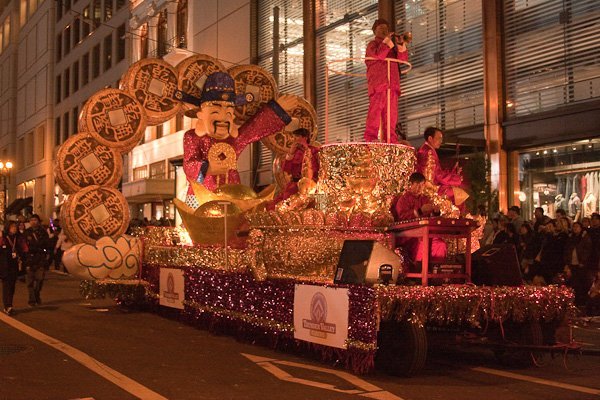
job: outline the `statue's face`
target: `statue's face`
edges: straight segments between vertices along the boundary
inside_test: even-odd
[[[207,134],[212,138],[218,140],[222,140],[226,139],[230,136],[234,138],[238,136],[238,127],[234,122],[234,106],[229,102],[220,101],[216,102],[204,103],[197,114],[198,122],[197,120],[196,130],[197,134],[202,135]]]

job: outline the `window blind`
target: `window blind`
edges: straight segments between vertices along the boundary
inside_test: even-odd
[[[504,0],[505,26],[504,30],[505,44],[506,114],[508,119],[550,110],[569,104],[588,101],[600,97],[600,34],[600,2],[595,0]]]
[[[475,126],[483,124],[483,40],[482,9],[480,0],[433,1],[427,0],[396,0],[395,5],[397,32],[411,31],[414,39],[409,47],[409,61],[412,65],[412,70],[407,74],[402,76],[402,93],[399,103],[399,118],[409,138],[420,137],[427,126],[437,126],[445,130]]]
[[[266,0],[258,2],[258,64],[269,72],[273,73],[273,42],[274,8],[279,6],[279,35],[280,41],[278,87],[280,94],[286,93],[300,96],[304,95],[303,74],[303,57],[304,53],[303,38],[303,13],[302,2],[295,0]],[[271,171],[273,159],[271,150],[259,142],[259,152],[258,173]],[[261,185],[270,182],[260,181]]]

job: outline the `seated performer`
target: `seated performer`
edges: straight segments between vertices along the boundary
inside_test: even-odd
[[[388,62],[384,59],[393,58],[404,61],[408,60],[408,54],[404,39],[393,32],[389,32],[389,23],[384,19],[377,19],[371,27],[376,37],[367,45],[366,58],[372,58],[376,60],[366,60],[369,101],[369,105],[364,136],[364,140],[368,142],[374,142],[378,141],[380,126],[383,127],[383,141],[387,143],[388,97],[388,88],[390,89],[389,104],[390,113],[389,117],[390,143],[397,143],[395,129],[397,120],[398,100],[400,93],[400,82],[398,66],[397,62],[391,62],[388,80]]]
[[[443,139],[443,134],[440,129],[433,127],[429,127],[425,129],[424,135],[425,143],[419,149],[417,153],[417,163],[416,170],[425,176],[426,180],[435,186],[439,186],[438,191],[439,194],[445,196],[455,204],[454,192],[453,187],[459,187],[462,182],[461,171],[457,164],[451,171],[442,169],[437,153],[437,151],[441,146]]]
[[[438,216],[440,211],[438,207],[434,206],[431,201],[423,192],[426,182],[425,176],[418,172],[414,172],[409,178],[409,186],[407,190],[393,202],[391,210],[395,220],[399,222],[416,218]],[[396,244],[404,247],[413,261],[422,261],[422,240],[415,238],[403,238]],[[446,254],[446,244],[441,238],[433,238],[431,247],[431,258],[445,258]]]
[[[287,199],[298,192],[298,183],[303,177],[317,181],[320,164],[319,165],[318,147],[310,145],[310,131],[305,128],[299,128],[293,132],[296,143],[291,147],[289,152],[286,156],[283,166],[283,171],[291,175],[291,179],[280,194],[273,200],[272,205],[267,208],[272,208],[276,204]]]

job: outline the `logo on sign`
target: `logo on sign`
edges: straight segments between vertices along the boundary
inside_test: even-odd
[[[163,292],[163,297],[170,303],[174,303],[179,300],[179,293],[175,292],[175,284],[173,275],[170,271],[167,278],[167,290]]]
[[[326,323],[327,313],[327,302],[325,296],[320,292],[316,292],[311,299],[310,309],[311,319],[303,319],[302,324],[303,328],[308,329],[311,336],[327,339],[327,334],[336,334],[336,325],[331,323]]]

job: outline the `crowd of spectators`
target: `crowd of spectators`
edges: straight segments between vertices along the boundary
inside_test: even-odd
[[[584,218],[580,221],[574,221],[562,210],[558,210],[555,219],[545,216],[543,208],[536,208],[532,220],[524,221],[520,214],[520,207],[512,206],[506,216],[501,214],[491,220],[484,233],[481,245],[510,243],[515,246],[523,278],[527,283],[535,285],[565,284],[574,289],[576,306],[586,311],[588,315],[598,315],[600,311],[600,215],[596,212],[589,218]]]

